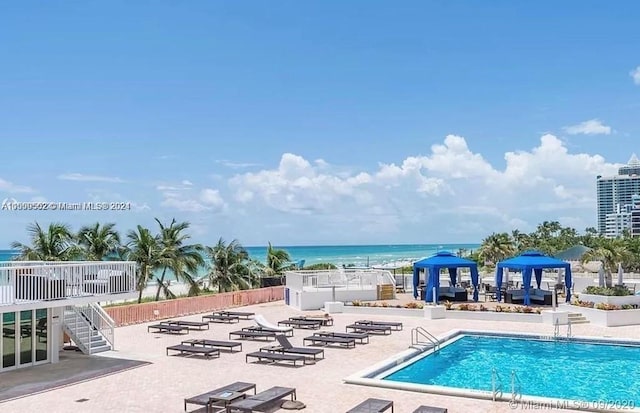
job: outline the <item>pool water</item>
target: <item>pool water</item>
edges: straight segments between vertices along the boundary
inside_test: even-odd
[[[496,369],[502,383],[502,390],[509,395],[511,391],[511,371],[515,370],[520,383],[520,393],[524,395],[570,400],[617,402],[624,403],[628,406],[640,406],[640,347],[609,344],[596,344],[579,342],[473,335],[466,335],[450,344],[446,345],[437,352],[422,358],[384,377],[383,380],[487,391],[492,392],[492,369]]]

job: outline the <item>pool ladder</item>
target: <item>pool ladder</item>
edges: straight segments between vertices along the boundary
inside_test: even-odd
[[[558,339],[560,335],[560,325],[557,319],[556,319],[554,331],[554,339]],[[569,340],[572,336],[572,327],[571,320],[568,320],[567,327],[567,331],[566,336]]]
[[[440,350],[441,341],[428,331],[422,327],[417,327],[412,329],[411,334],[411,346],[422,346],[430,344],[434,350],[435,353]],[[426,339],[426,342],[421,340],[422,338]]]
[[[492,393],[492,400],[495,401],[503,398],[503,384],[500,376],[498,373],[496,368],[493,368],[491,377]],[[511,370],[511,401],[518,401],[522,399],[522,386],[519,378],[515,370]]]

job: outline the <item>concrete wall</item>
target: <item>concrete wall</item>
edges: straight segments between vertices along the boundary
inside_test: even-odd
[[[324,308],[324,303],[332,300],[332,291],[329,289],[309,292],[290,289],[289,296],[289,305],[299,310],[318,310]],[[336,301],[343,302],[349,302],[357,300],[364,301],[372,301],[377,300],[377,290],[336,290]]]
[[[171,318],[229,308],[281,300],[284,298],[284,286],[246,290],[203,296],[191,297],[147,303],[125,305],[105,308],[106,312],[113,318],[117,326],[148,322],[154,320]]]
[[[640,309],[626,310],[613,310],[609,311],[583,307],[571,306],[576,309],[573,311],[582,313],[591,323],[599,326],[612,327],[619,326],[640,325]]]

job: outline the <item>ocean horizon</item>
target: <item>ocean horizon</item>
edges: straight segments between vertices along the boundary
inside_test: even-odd
[[[448,251],[455,253],[461,250],[472,251],[480,247],[480,243],[458,243],[446,244],[390,244],[368,245],[316,245],[294,246],[274,246],[274,248],[286,250],[289,254],[293,262],[305,261],[305,266],[320,263],[331,263],[338,266],[343,265],[365,266],[380,265],[396,262],[402,262],[415,261],[432,255],[440,251]],[[267,246],[245,247],[251,257],[262,262],[266,262]],[[10,250],[0,250],[0,261],[6,261],[12,259],[19,251]]]

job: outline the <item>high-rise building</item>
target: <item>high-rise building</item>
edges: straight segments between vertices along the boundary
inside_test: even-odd
[[[630,232],[631,236],[640,236],[640,195],[633,195],[632,198],[631,221],[631,225]]]
[[[616,207],[616,212],[606,215],[605,231],[604,236],[607,238],[616,238],[624,235],[625,231],[631,231],[631,224],[632,220],[631,205],[629,204],[624,206],[618,205]]]
[[[614,214],[624,210],[625,206],[632,205],[632,197],[635,195],[640,195],[640,160],[634,154],[630,159],[627,165],[620,168],[617,175],[609,177],[597,176],[597,201],[598,231],[605,236],[607,232],[607,215]]]

